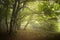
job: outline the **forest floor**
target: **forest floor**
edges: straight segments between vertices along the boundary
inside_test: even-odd
[[[15,34],[17,35],[11,36],[6,35],[0,36],[0,40],[60,40],[58,39],[48,39],[46,38],[47,34],[46,34],[42,32],[43,33],[40,32],[28,30],[20,30]],[[59,37],[60,37],[60,36],[59,35]]]

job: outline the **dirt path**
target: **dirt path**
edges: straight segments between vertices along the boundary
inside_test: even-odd
[[[45,40],[46,35],[42,34],[44,33],[34,31],[26,30],[19,30],[15,36],[4,36],[0,37],[0,40]]]
[[[47,36],[43,35],[43,33],[31,31],[23,30],[22,30],[17,33],[16,40],[45,40],[45,37]]]

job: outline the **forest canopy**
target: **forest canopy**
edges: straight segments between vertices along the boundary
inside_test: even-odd
[[[0,0],[0,31],[3,32],[7,32],[11,33],[21,29],[27,30],[25,29],[36,30],[41,30],[49,32],[60,32],[60,0]]]

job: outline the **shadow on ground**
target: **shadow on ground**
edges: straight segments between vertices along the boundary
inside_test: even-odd
[[[20,30],[18,32],[12,35],[8,35],[7,33],[3,33],[1,34],[0,32],[0,40],[60,40],[60,34],[56,33],[52,34],[48,36],[45,34],[38,32],[32,31]]]

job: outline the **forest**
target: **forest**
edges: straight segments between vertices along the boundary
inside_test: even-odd
[[[60,40],[60,37],[59,39],[60,35],[60,0],[0,0],[0,40]]]

